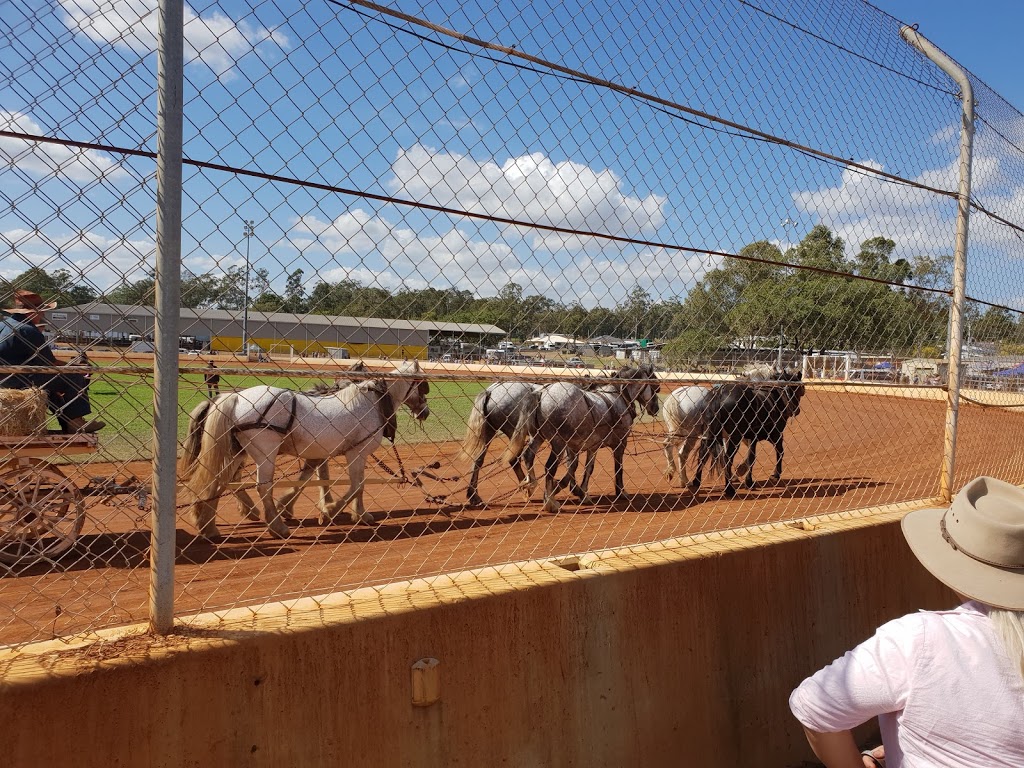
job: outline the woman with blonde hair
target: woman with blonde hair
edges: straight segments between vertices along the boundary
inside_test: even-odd
[[[871,638],[804,681],[790,696],[790,709],[803,726],[811,747],[827,768],[855,768],[881,766],[888,768],[992,768],[1024,765],[1024,489],[989,477],[980,477],[965,485],[948,509],[926,509],[909,513],[902,521],[904,537],[921,564],[965,601],[953,610],[910,614],[885,624]],[[850,729],[877,716],[884,746],[862,754],[857,749]]]

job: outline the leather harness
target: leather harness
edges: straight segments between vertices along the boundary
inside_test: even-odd
[[[285,390],[277,393],[260,412],[253,423],[241,425],[234,425],[231,429],[232,436],[242,432],[258,429],[268,429],[285,436],[291,431],[296,418],[297,398],[295,393]],[[394,443],[397,433],[397,415],[393,400],[383,380],[374,381],[365,389],[377,395],[375,404],[382,421],[383,437]],[[272,409],[286,393],[291,395],[288,419],[284,426],[273,424],[267,421],[267,416]],[[373,430],[367,440],[377,431]]]

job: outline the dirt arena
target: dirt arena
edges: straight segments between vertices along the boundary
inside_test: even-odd
[[[424,490],[408,485],[371,485],[366,488],[366,504],[376,517],[376,526],[318,525],[314,489],[306,490],[296,509],[298,522],[287,542],[270,539],[258,523],[240,522],[234,500],[223,501],[219,521],[226,540],[217,544],[195,538],[190,522],[178,520],[175,612],[179,615],[347,589],[509,561],[565,555],[707,531],[837,512],[937,495],[944,421],[944,402],[841,393],[809,388],[801,413],[787,429],[784,475],[781,484],[764,485],[775,460],[770,444],[762,444],[755,474],[759,486],[727,502],[719,479],[708,477],[697,497],[665,479],[660,424],[648,418],[638,426],[625,461],[627,500],[612,499],[611,454],[603,452],[590,487],[597,503],[585,506],[568,501],[557,516],[541,512],[539,488],[529,504],[515,490],[514,475],[499,462],[485,469],[480,494],[490,502],[483,510],[466,508],[463,481],[426,481]],[[45,639],[87,629],[147,620],[149,512],[139,510],[130,496],[116,501],[88,500],[88,521],[76,547],[54,564],[37,564],[10,571],[0,581],[0,644]],[[982,473],[1024,483],[1021,442],[1024,431],[1024,412],[966,405],[961,408],[956,485]],[[457,442],[413,444],[399,448],[405,470],[440,461],[439,475],[459,475]],[[126,468],[89,464],[89,475],[111,474]],[[145,480],[150,465],[139,461],[127,468]],[[377,454],[392,468],[399,466],[394,454],[383,448]],[[424,492],[440,496],[453,494],[444,506],[426,500]],[[503,443],[496,441],[488,458],[497,458]],[[387,477],[380,468],[370,468],[370,477]],[[344,473],[342,463],[334,463],[332,475]]]

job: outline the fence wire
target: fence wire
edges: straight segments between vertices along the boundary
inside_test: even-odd
[[[174,609],[178,617],[521,560],[555,557],[709,531],[936,497],[943,449],[960,112],[957,86],[899,37],[900,21],[857,0],[797,1],[442,4],[322,0],[304,5],[196,3],[186,5],[179,426],[181,457]],[[12,0],[0,36],[0,197],[0,299],[7,308],[37,293],[56,360],[75,366],[34,368],[53,400],[87,374],[90,415],[107,424],[92,437],[56,434],[68,419],[42,418],[38,396],[6,393],[0,422],[0,643],[17,644],[146,619],[153,418],[156,2],[61,0],[50,7]],[[1024,425],[1021,262],[1024,221],[1024,117],[975,78],[978,107],[956,486],[981,472],[1024,483],[1018,446]],[[697,460],[717,457],[717,435],[744,431],[760,440],[750,488],[742,480],[748,446],[738,447],[735,490],[707,468],[696,490]],[[535,450],[531,488],[507,459]],[[1,376],[26,375],[2,345]],[[565,483],[545,493],[545,472],[559,479],[576,459]],[[786,450],[778,468],[772,442],[781,433]],[[600,444],[587,486],[586,453]],[[361,507],[348,493],[364,477]]]

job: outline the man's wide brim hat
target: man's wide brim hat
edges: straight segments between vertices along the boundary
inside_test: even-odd
[[[27,290],[19,289],[14,292],[14,307],[5,311],[12,314],[37,314],[49,310],[57,308],[57,301],[45,302],[39,294]]]
[[[912,551],[925,568],[940,581],[958,593],[993,607],[1024,612],[1024,489],[990,477],[981,476],[973,480],[961,489],[948,509],[927,509],[911,512],[903,518],[902,529]]]

